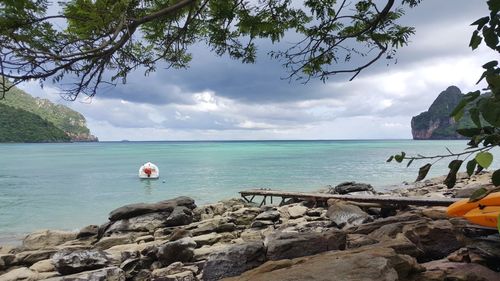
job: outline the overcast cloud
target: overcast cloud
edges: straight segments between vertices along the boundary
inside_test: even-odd
[[[90,103],[85,100],[66,102],[60,98],[55,87],[48,86],[41,90],[36,82],[26,83],[20,86],[31,94],[65,104],[82,113],[86,117],[90,130],[102,140],[206,140],[245,139],[377,139],[411,138],[410,118],[427,109],[439,93],[451,85],[456,85],[464,92],[479,88],[475,83],[481,72],[481,65],[494,58],[495,54],[483,48],[473,52],[467,47],[472,29],[469,24],[487,13],[485,1],[451,0],[424,0],[421,5],[407,12],[403,23],[416,27],[417,34],[412,37],[410,45],[400,50],[397,57],[397,64],[382,61],[362,73],[353,82],[348,82],[348,76],[333,77],[326,82],[312,81],[305,85],[280,79],[288,75],[279,62],[271,60],[264,54],[259,57],[257,64],[247,65],[211,54],[203,45],[193,49],[193,62],[187,70],[166,70],[160,69],[146,77],[139,70],[130,75],[127,85],[121,85],[98,94]]]

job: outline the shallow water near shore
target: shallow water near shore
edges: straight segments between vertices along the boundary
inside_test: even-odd
[[[86,225],[105,223],[109,211],[126,204],[140,202],[154,202],[182,195],[193,197],[199,205],[238,196],[238,191],[251,188],[267,188],[300,191],[313,191],[328,185],[335,185],[344,181],[354,181],[370,183],[380,191],[388,186],[415,179],[418,168],[426,162],[416,162],[408,169],[405,164],[385,163],[388,156],[404,150],[409,154],[421,154],[425,155],[446,154],[446,147],[455,152],[460,152],[467,146],[465,141],[355,140],[351,141],[246,141],[224,142],[118,142],[51,144],[0,144],[0,245],[13,243],[26,233],[39,229],[55,229],[76,230]],[[160,180],[138,180],[137,173],[139,166],[148,160],[160,166]],[[447,173],[447,160],[436,163],[429,176],[434,176]],[[500,153],[496,150],[493,167],[498,167]]]

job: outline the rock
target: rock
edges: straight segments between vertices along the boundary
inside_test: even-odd
[[[231,246],[228,244],[217,244],[209,246],[204,246],[200,248],[195,249],[194,251],[194,255],[193,260],[195,261],[206,260],[210,254],[220,251]]]
[[[98,235],[99,227],[98,225],[89,225],[81,229],[80,230],[76,237],[78,239],[85,238]]]
[[[150,213],[161,212],[172,212],[176,206],[183,206],[188,208],[192,210],[196,207],[194,200],[188,197],[181,196],[173,199],[162,201],[155,203],[142,203],[126,205],[116,209],[112,211],[109,215],[109,221],[115,221],[130,218]]]
[[[365,223],[361,225],[351,227],[346,230],[347,232],[351,233],[364,234],[368,234],[378,229],[384,225],[399,222],[406,224],[412,224],[417,221],[422,220],[421,216],[414,214],[404,214],[406,215],[401,215],[390,217],[379,219],[369,223]]]
[[[348,194],[348,193],[364,191],[374,192],[374,188],[369,184],[352,182],[345,182],[338,185],[334,188],[333,193],[338,194]],[[332,193],[332,190],[330,190],[329,193]]]
[[[95,243],[94,246],[95,248],[103,250],[113,247],[113,246],[127,244],[131,243],[135,241],[135,239],[134,235],[114,235],[111,237],[104,237]]]
[[[152,272],[152,281],[195,281],[197,280],[194,275],[193,272],[189,271],[184,271],[179,273],[173,274],[165,274],[163,269],[157,269]]]
[[[170,212],[158,212],[154,213],[149,213],[141,215],[126,219],[118,220],[109,225],[105,231],[104,236],[110,236],[115,233],[137,232],[141,232],[154,233],[155,230],[166,226],[168,219],[170,215]]]
[[[270,221],[273,222],[278,221],[280,217],[280,212],[276,210],[270,210],[259,214],[255,219],[256,220]]]
[[[214,281],[225,277],[236,276],[250,269],[257,267],[265,261],[265,248],[262,242],[248,242],[246,243],[227,247],[217,252],[212,253],[208,258],[204,266],[203,271],[202,280],[207,281]]]
[[[484,266],[473,263],[463,263],[451,262],[444,260],[437,260],[422,264],[422,266],[427,270],[420,275],[415,276],[412,280],[418,281],[433,280],[446,280],[469,281],[495,281],[500,280],[500,273],[491,270]],[[440,279],[423,279],[429,275],[434,276],[445,277]]]
[[[404,224],[400,222],[389,224],[384,225],[370,233],[369,236],[379,241],[395,238],[397,234],[402,233],[403,228]]]
[[[274,223],[273,221],[261,220],[255,220],[250,226],[250,228],[263,228],[274,225]]]
[[[320,217],[323,213],[323,209],[317,208],[313,209],[309,209],[306,211],[306,215],[312,217]]]
[[[290,281],[302,280],[315,281],[324,281],[328,280],[343,281],[366,281],[370,280],[385,281],[407,280],[413,273],[421,270],[415,260],[408,256],[396,254],[393,249],[383,248],[375,248],[364,250],[335,251],[307,257],[298,258],[290,260],[270,261],[237,277],[224,279],[226,281],[265,281],[271,280]]]
[[[260,212],[260,208],[252,207],[243,207],[233,212],[229,212],[225,213],[225,217],[226,216],[237,225],[250,225],[251,223]]]
[[[194,250],[197,245],[192,238],[183,238],[178,240],[171,242],[166,243],[158,247],[156,253],[156,258],[165,266],[177,261],[182,262],[187,262],[191,261],[194,255]]]
[[[15,255],[15,260],[14,258],[13,264],[20,265],[26,265],[30,266],[35,263],[42,260],[48,259],[54,254],[58,251],[54,249],[43,249],[45,250],[25,251],[21,252]]]
[[[152,273],[148,270],[144,269],[142,270],[141,270],[134,276],[129,280],[133,281],[150,281],[152,278]]]
[[[0,280],[3,281],[17,281],[21,280],[26,281],[31,281],[40,280],[41,278],[39,273],[35,271],[29,269],[25,267],[20,267],[22,268],[17,268],[12,270],[5,274],[1,275],[0,276]]]
[[[349,227],[354,226],[361,224],[370,220],[370,216],[358,207],[359,206],[352,205],[341,201],[337,201],[329,206],[326,216],[338,226],[342,228],[345,226]]]
[[[7,268],[11,265],[15,258],[15,256],[11,254],[0,254],[0,271],[1,271]]]
[[[271,234],[267,239],[267,253],[266,255],[269,260],[290,259],[304,256],[317,254],[322,252],[336,250],[341,250],[345,249],[346,243],[346,235],[344,232],[336,230],[332,230],[322,233],[311,232],[309,233],[281,232]]]
[[[300,205],[287,205],[289,206],[285,206],[284,208],[288,214],[289,219],[293,219],[301,217],[305,215],[308,209],[307,207]]]
[[[56,270],[60,273],[64,275],[76,273],[89,270],[92,270],[105,267],[110,264],[110,260],[106,254],[103,251],[97,250],[72,251],[64,250],[57,253],[52,257],[52,261]]]
[[[151,259],[144,258],[142,259],[137,256],[127,259],[120,264],[120,268],[124,271],[127,279],[129,279],[137,275],[142,269],[146,268],[150,268],[153,262]]]
[[[447,220],[437,220],[433,221],[421,221],[413,224],[405,225],[403,228],[403,234],[424,252],[424,256],[419,257],[419,261],[429,261],[443,258],[455,251],[464,246],[462,242],[458,241],[453,229],[452,224]]]
[[[27,235],[23,240],[23,247],[29,250],[36,250],[56,246],[64,243],[68,241],[76,239],[77,233],[73,232],[54,230],[44,230],[36,232]]]
[[[192,235],[194,236],[206,234],[214,232],[230,232],[235,230],[236,229],[236,225],[230,221],[227,217],[215,216],[215,217],[203,221],[199,223],[196,227],[191,230]]]
[[[235,234],[229,233],[208,233],[210,234],[206,234],[198,236],[193,237],[193,239],[196,243],[198,248],[199,247],[206,245],[212,245],[218,242],[222,242],[224,241],[226,242],[236,238]]]
[[[105,267],[107,268],[96,269],[98,270],[87,271],[75,274],[51,278],[44,280],[45,281],[125,281],[126,277],[124,271],[117,267]]]
[[[193,220],[193,215],[192,211],[188,208],[184,206],[178,206],[174,208],[172,212],[165,221],[164,227],[165,226],[169,227],[173,226],[177,226],[190,224]]]
[[[378,243],[378,241],[374,239],[369,237],[368,235],[360,234],[347,234],[346,243],[346,247],[347,249],[351,249],[358,248],[363,246],[370,245]]]
[[[447,208],[445,207],[429,207],[422,210],[422,215],[424,215],[424,216],[434,220],[440,220],[447,219],[448,217],[446,211]]]
[[[226,211],[226,207],[223,203],[219,202],[220,203],[211,204],[198,207],[193,210],[194,216],[194,217],[196,221],[209,219],[215,217],[213,216],[221,215]]]
[[[248,230],[244,230],[240,235],[240,238],[245,241],[259,241],[263,240],[264,236],[263,236],[261,231],[253,229],[246,229]]]
[[[47,260],[44,260],[37,262],[30,267],[29,269],[39,272],[52,272],[56,271],[56,270],[51,260],[49,259],[45,259]]]
[[[154,241],[155,239],[153,235],[144,235],[146,236],[141,236],[135,239],[134,242],[137,243],[141,243]]]

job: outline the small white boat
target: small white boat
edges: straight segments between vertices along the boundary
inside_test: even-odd
[[[139,168],[139,178],[144,179],[158,179],[159,177],[159,171],[158,167],[154,164],[150,162],[147,162]]]

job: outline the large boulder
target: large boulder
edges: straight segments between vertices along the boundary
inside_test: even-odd
[[[330,201],[329,203],[330,205],[327,212],[327,217],[338,226],[342,228],[343,227],[347,227],[359,225],[364,223],[370,220],[371,218],[367,213],[357,206],[341,201]]]
[[[114,221],[131,218],[137,216],[149,213],[162,212],[172,212],[176,206],[183,206],[188,208],[192,210],[196,207],[194,200],[188,197],[183,196],[172,199],[162,201],[155,203],[141,203],[126,205],[116,209],[109,213],[109,221]]]
[[[188,262],[192,260],[194,255],[194,250],[197,245],[192,238],[187,237],[175,241],[169,242],[155,246],[148,247],[140,252],[145,256],[147,256],[159,261],[163,266],[167,266],[172,263],[177,262]]]
[[[107,268],[96,269],[98,270],[87,271],[71,275],[55,277],[44,280],[45,281],[125,281],[126,279],[124,271],[117,267],[105,267]]]
[[[11,254],[0,254],[0,271],[1,271],[7,268],[11,265],[15,258],[15,256]]]
[[[167,218],[164,226],[168,227],[184,225],[190,224],[193,220],[193,212],[188,208],[184,206],[176,206],[171,213]]]
[[[27,265],[29,266],[39,261],[43,260],[48,259],[54,254],[58,251],[54,249],[39,249],[41,250],[28,251],[24,251],[16,254],[14,260],[11,264],[20,265]]]
[[[62,244],[68,241],[76,239],[78,233],[74,232],[55,230],[40,230],[42,231],[35,232],[28,235],[23,239],[23,247],[28,250],[36,250],[45,248],[52,247]]]
[[[239,244],[223,248],[219,251],[212,253],[208,258],[204,266],[202,280],[207,281],[214,281],[222,279],[220,278],[235,276],[260,265],[265,261],[265,248],[263,242],[249,242],[247,243]]]
[[[404,224],[413,224],[417,221],[423,220],[420,216],[416,214],[409,213],[411,214],[407,214],[378,219],[372,222],[350,227],[346,231],[350,233],[363,234],[368,234],[376,230],[385,225],[395,223],[401,222]]]
[[[415,260],[408,256],[396,254],[393,249],[385,248],[374,248],[370,249],[326,252],[322,254],[288,260],[270,261],[237,277],[224,279],[226,281],[265,281],[269,280],[292,281],[300,280],[317,281],[335,280],[338,281],[366,281],[370,280],[387,281],[407,280],[409,276],[421,270]]]
[[[446,280],[469,281],[495,281],[500,280],[500,273],[492,270],[479,264],[473,263],[463,263],[451,262],[444,260],[437,260],[422,264],[426,271],[412,277],[411,281],[429,281]]]
[[[327,251],[337,250],[341,250],[345,249],[346,243],[346,235],[344,232],[336,230],[331,230],[323,233],[311,232],[307,233],[289,232],[280,232],[271,234],[267,239],[267,258],[270,260],[289,259],[316,254]]]
[[[108,266],[111,262],[109,258],[103,251],[97,250],[85,250],[77,251],[63,250],[53,255],[52,260],[54,266],[58,272],[64,275],[76,273],[84,271],[92,270]]]

